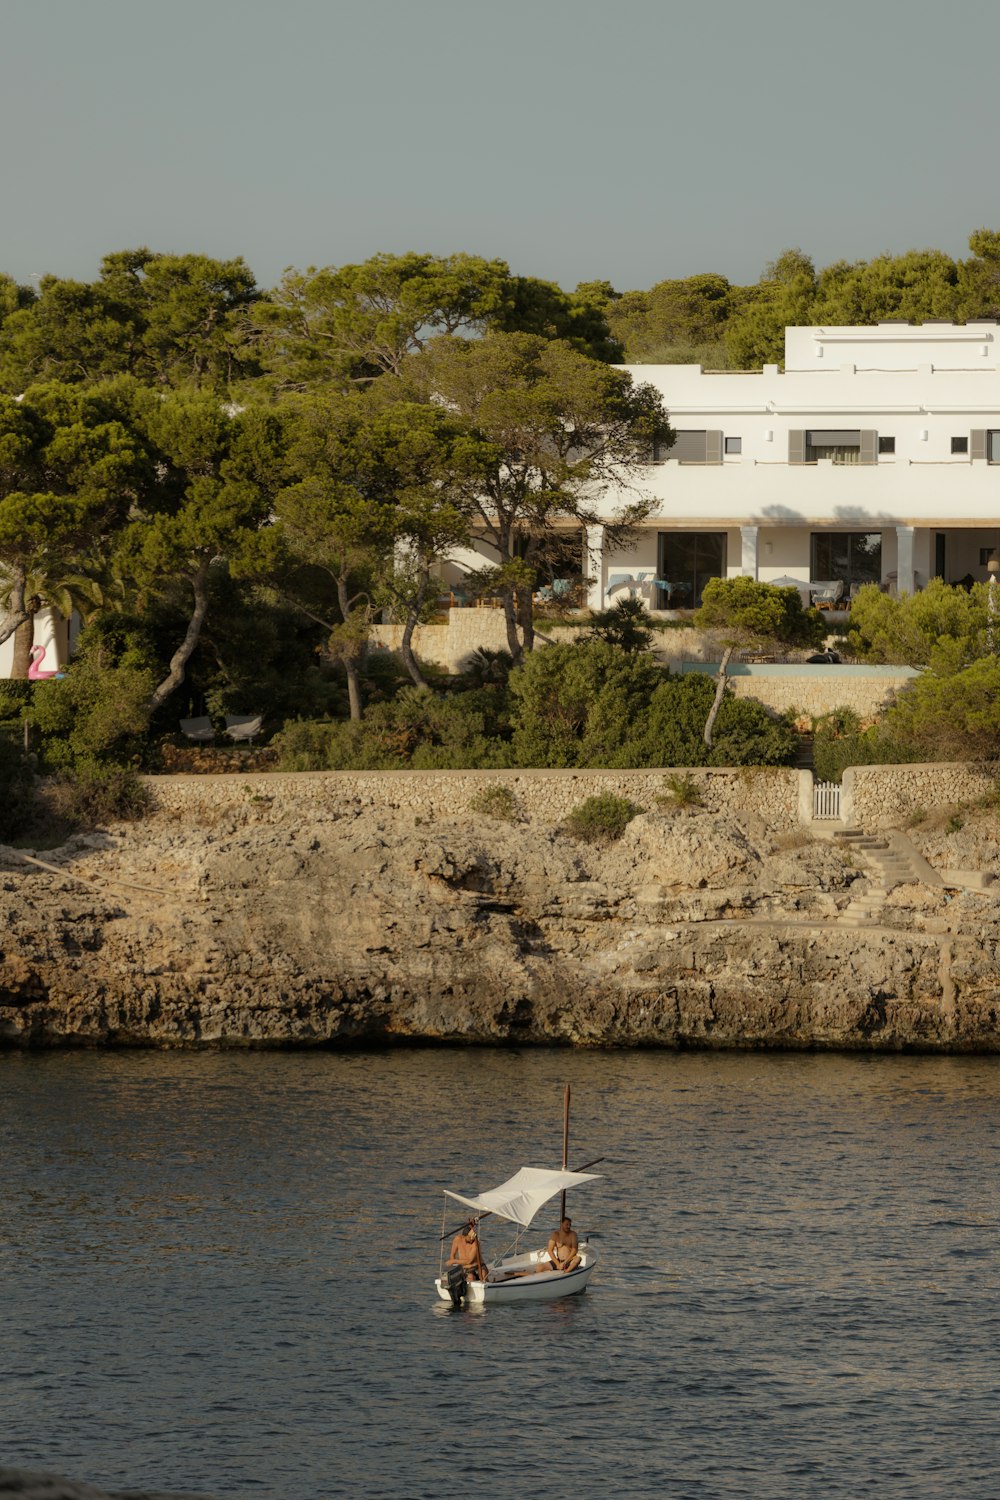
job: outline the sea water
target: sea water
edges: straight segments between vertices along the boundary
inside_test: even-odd
[[[0,1463],[58,1471],[111,1488],[185,1489],[287,1500],[390,1495],[709,1497],[941,1497],[992,1500],[1000,1493],[1000,1254],[1000,1064],[993,1058],[427,1049],[376,1053],[0,1053]],[[572,1084],[571,1167],[601,1155],[601,1181],[570,1195],[568,1211],[602,1256],[588,1293],[560,1303],[455,1311],[434,1297],[440,1239],[462,1216],[442,1209],[444,1186],[466,1193],[498,1183],[519,1166],[560,1164],[564,1082]],[[539,1241],[555,1226],[557,1203],[539,1219]],[[487,1252],[507,1243],[486,1221]]]

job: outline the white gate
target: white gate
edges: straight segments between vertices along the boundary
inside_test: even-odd
[[[841,786],[827,782],[819,782],[814,784],[813,795],[813,818],[819,820],[839,820],[841,816]]]

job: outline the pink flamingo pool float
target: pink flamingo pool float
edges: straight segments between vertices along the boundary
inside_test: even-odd
[[[54,678],[60,679],[65,675],[61,672],[53,670],[42,670],[39,664],[44,658],[46,653],[46,648],[37,644],[30,649],[30,662],[27,675],[29,681],[40,681]]]

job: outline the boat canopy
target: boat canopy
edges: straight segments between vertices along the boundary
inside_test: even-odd
[[[598,1178],[600,1174],[522,1167],[515,1175],[497,1187],[472,1196],[464,1196],[445,1189],[446,1195],[481,1213],[492,1213],[525,1227],[529,1226],[537,1213],[553,1196],[567,1189]]]

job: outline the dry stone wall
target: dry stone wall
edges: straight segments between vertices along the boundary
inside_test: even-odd
[[[1000,767],[988,764],[956,763],[921,763],[908,765],[852,767],[844,772],[842,784],[842,814],[845,821],[852,821],[869,828],[900,827],[916,810],[939,808],[958,803],[970,803],[1000,788]]]
[[[146,778],[158,811],[171,812],[195,824],[209,825],[220,818],[269,809],[274,816],[294,824],[357,807],[408,811],[422,820],[477,816],[472,803],[485,789],[498,785],[510,788],[519,819],[552,827],[588,797],[608,793],[626,797],[645,809],[655,807],[656,799],[669,793],[668,777],[689,777],[698,785],[703,807],[715,812],[754,813],[778,823],[794,824],[799,818],[799,771],[782,768],[746,768],[737,770],[720,769],[617,771],[536,770],[532,771],[414,771],[266,773],[243,777],[231,775],[157,776]]]

